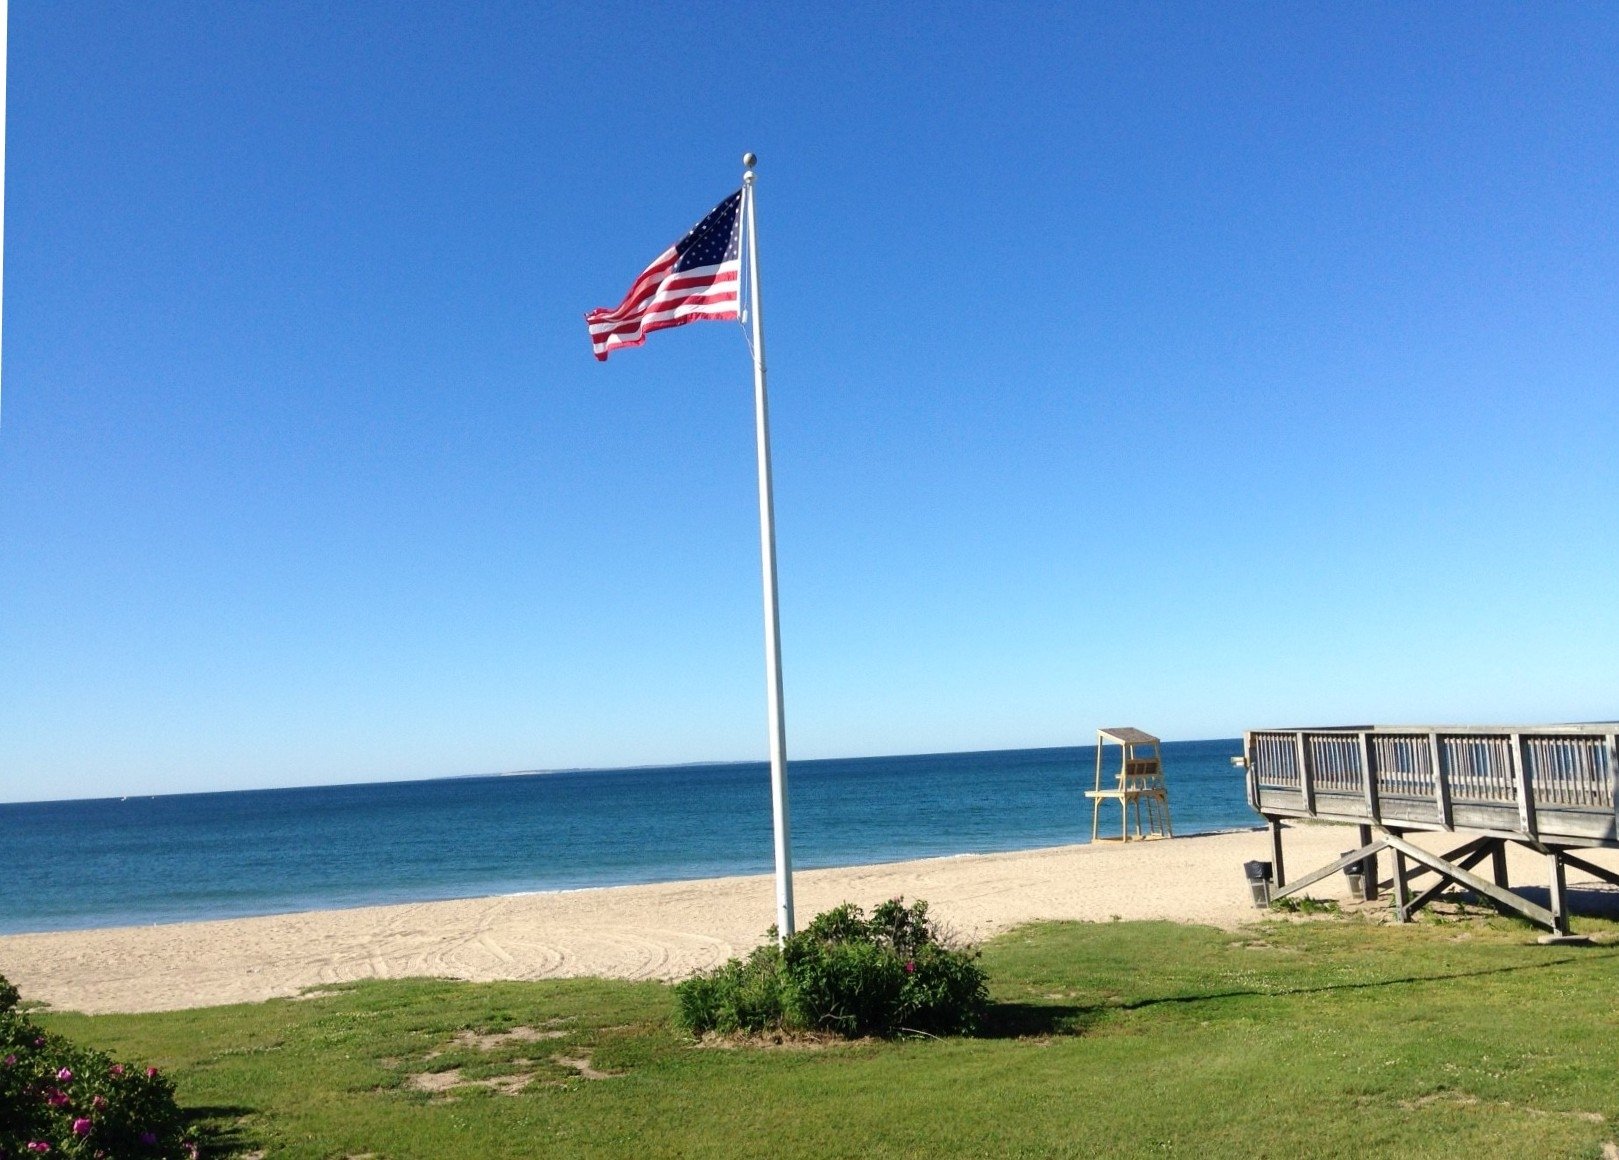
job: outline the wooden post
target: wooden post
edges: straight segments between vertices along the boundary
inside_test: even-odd
[[[1393,885],[1396,920],[1401,923],[1410,921],[1410,901],[1406,855],[1396,847],[1393,853],[1394,868]],[[1399,836],[1397,831],[1390,830],[1389,833]]]
[[[1453,828],[1452,821],[1453,817],[1450,790],[1447,775],[1442,762],[1442,750],[1437,732],[1429,732],[1429,749],[1431,762],[1438,819],[1444,829],[1449,830]]]
[[[1269,816],[1272,862],[1273,866],[1273,886],[1280,888],[1286,884],[1283,859],[1282,832],[1281,818],[1277,816]]]
[[[1560,853],[1555,847],[1548,850],[1549,866],[1549,908],[1553,917],[1553,931],[1559,935],[1566,935],[1570,933],[1567,900],[1566,872]]]
[[[1369,816],[1374,823],[1380,821],[1380,800],[1373,763],[1369,735],[1362,731],[1359,735],[1359,748],[1363,779],[1364,796]]]
[[[1607,736],[1608,750],[1608,765],[1610,773],[1609,800],[1612,805],[1619,814],[1619,732]]]
[[[1374,853],[1363,859],[1364,883],[1364,893],[1367,901],[1374,901],[1379,897],[1378,856]],[[1358,840],[1362,847],[1370,845],[1373,840],[1372,826],[1362,824],[1358,829]]]
[[[1313,779],[1306,736],[1301,730],[1296,736],[1296,747],[1299,769],[1301,793],[1305,812],[1312,815],[1315,813],[1315,796]]]
[[[1509,887],[1506,844],[1504,840],[1496,839],[1491,849],[1492,869],[1492,874],[1495,884],[1503,888]]]
[[[1243,753],[1244,773],[1248,798],[1256,810],[1260,807],[1260,796],[1254,756],[1254,750],[1252,742],[1252,731],[1245,731],[1243,742]]]
[[[1511,766],[1518,798],[1518,810],[1521,829],[1532,839],[1538,839],[1538,825],[1529,771],[1523,748],[1523,740],[1520,734],[1512,733],[1509,742]]]

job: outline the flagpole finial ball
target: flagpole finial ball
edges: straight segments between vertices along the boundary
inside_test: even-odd
[[[757,164],[757,158],[754,153],[748,152],[743,155],[742,161],[744,166],[749,169],[754,168]]]

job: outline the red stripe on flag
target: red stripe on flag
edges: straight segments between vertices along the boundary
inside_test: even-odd
[[[735,286],[737,276],[735,271],[722,271],[714,275],[672,278],[651,289],[637,304],[633,311],[616,310],[611,312],[595,311],[587,315],[587,321],[593,324],[621,320],[632,321],[648,311],[662,308],[666,302],[673,300],[670,296],[680,292],[709,290],[717,285],[726,285],[726,289],[719,291],[734,296],[738,293]]]
[[[622,301],[614,308],[598,308],[585,314],[596,359],[604,362],[610,350],[642,344],[648,333],[698,320],[736,320],[739,315],[740,260],[733,255],[740,223],[736,218],[740,192],[720,204],[678,244],[666,250],[637,277]],[[714,264],[677,272],[680,254]],[[725,234],[727,218],[719,215],[729,214],[730,230]]]
[[[617,335],[612,336],[611,341],[596,342],[594,354],[598,361],[605,361],[610,350],[642,346],[647,335],[656,331],[684,325],[690,322],[707,320],[718,321],[735,321],[738,316],[735,311],[719,314],[694,314],[678,318],[653,321],[637,332],[634,338],[620,340]]]
[[[664,321],[663,317],[684,309],[699,307],[736,307],[738,298],[733,294],[714,295],[692,295],[661,306],[657,310],[648,312],[639,319],[614,323],[603,329],[604,323],[594,324],[591,335],[594,345],[621,334],[634,333],[639,330],[649,331],[657,328],[657,323]],[[718,318],[717,314],[703,310],[701,317]],[[729,317],[734,319],[737,312],[733,308],[729,313]]]

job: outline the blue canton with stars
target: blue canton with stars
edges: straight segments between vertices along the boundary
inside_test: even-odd
[[[738,259],[740,251],[739,209],[741,194],[740,189],[719,205],[675,245],[677,258],[674,268],[676,273],[692,269],[706,267]]]

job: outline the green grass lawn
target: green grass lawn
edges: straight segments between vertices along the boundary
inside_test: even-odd
[[[1338,917],[1257,925],[1239,935],[1203,927],[1136,923],[1040,925],[1009,933],[983,948],[996,1005],[988,1034],[975,1040],[725,1047],[695,1045],[672,1026],[669,987],[592,980],[474,985],[421,979],[356,984],[313,999],[139,1016],[40,1015],[40,1021],[85,1043],[169,1069],[214,1153],[299,1157],[756,1156],[1257,1156],[1598,1157],[1619,1131],[1619,947],[1539,947],[1528,929],[1495,919],[1394,927]],[[416,1089],[435,1073],[461,1082],[439,1094]]]

